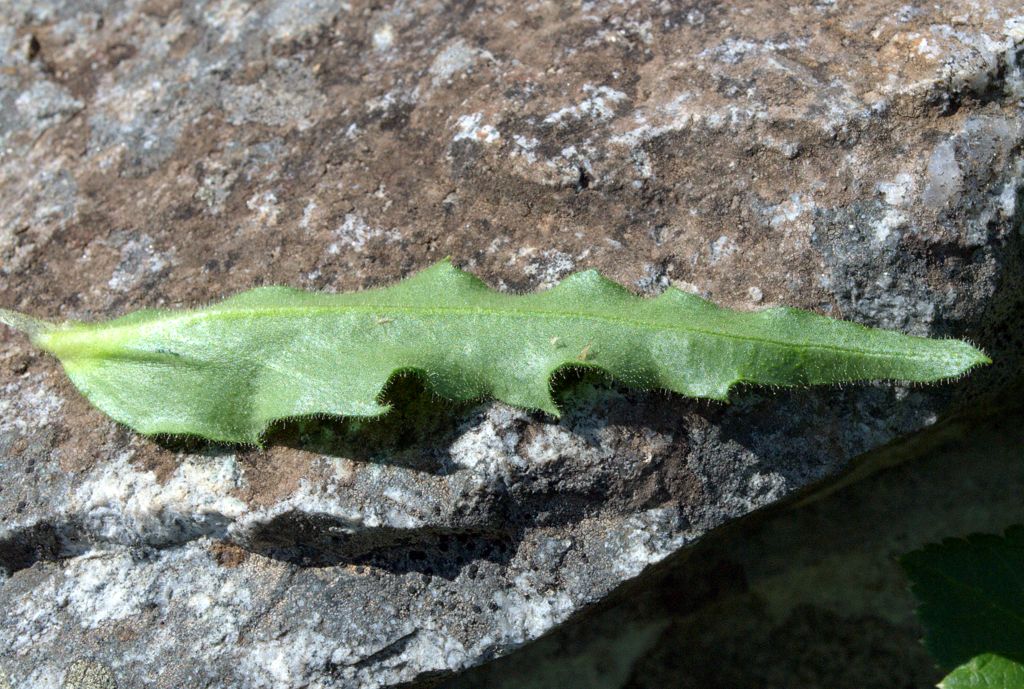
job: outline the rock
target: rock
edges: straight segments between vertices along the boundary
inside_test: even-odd
[[[1019,404],[997,416],[939,425],[912,440],[869,453],[864,464],[877,472],[844,490],[827,490],[785,508],[748,516],[705,538],[684,557],[674,557],[610,595],[597,609],[584,613],[551,634],[495,662],[476,667],[443,684],[448,689],[548,689],[582,685],[596,689],[695,688],[706,689],[793,686],[795,676],[804,689],[856,686],[871,689],[936,686],[945,674],[921,643],[924,631],[915,613],[918,605],[897,560],[910,550],[948,538],[976,533],[998,534],[1022,520],[1019,490],[1024,474],[1019,450],[1024,441]]]
[[[54,363],[5,330],[0,351],[0,667],[15,688],[112,681],[119,687],[385,687],[440,680],[539,637],[656,563],[728,522],[846,470],[858,456],[964,408],[988,405],[1020,371],[1022,128],[1024,18],[1014,2],[996,1],[974,11],[954,2],[918,8],[896,3],[807,3],[780,14],[776,4],[535,3],[523,6],[301,2],[17,2],[0,23],[0,304],[53,318],[98,319],[141,307],[194,305],[263,283],[342,291],[386,284],[447,255],[500,289],[521,291],[550,286],[572,271],[592,266],[650,295],[673,283],[737,308],[785,304],[917,334],[972,338],[998,363],[958,384],[923,388],[885,384],[810,390],[740,390],[731,406],[621,390],[584,377],[559,382],[567,413],[560,422],[492,403],[451,407],[407,380],[390,390],[399,410],[384,420],[284,423],[261,450],[142,438],[108,421],[79,397]]]

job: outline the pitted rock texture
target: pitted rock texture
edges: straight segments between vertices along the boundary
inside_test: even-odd
[[[536,638],[706,532],[844,470],[859,455],[999,393],[1020,371],[1022,283],[1024,16],[1015,2],[907,4],[882,2],[700,3],[184,2],[6,2],[0,24],[0,304],[50,318],[100,319],[145,306],[194,306],[263,283],[342,291],[386,284],[447,255],[501,290],[547,288],[573,270],[594,267],[648,295],[674,284],[740,309],[785,304],[916,334],[967,337],[986,348],[997,364],[956,384],[917,389],[885,384],[814,390],[741,390],[729,406],[619,389],[585,378],[560,382],[567,415],[559,422],[499,405],[445,406],[412,380],[394,384],[397,412],[382,420],[285,423],[259,450],[139,437],[107,420],[82,400],[51,361],[8,330],[0,334],[0,670],[15,689],[114,683],[119,687],[377,687],[434,683]]]

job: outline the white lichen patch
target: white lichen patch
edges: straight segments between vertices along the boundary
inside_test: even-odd
[[[175,253],[173,248],[163,251],[157,251],[151,237],[147,234],[143,234],[129,239],[120,247],[120,262],[113,272],[107,284],[110,289],[125,292],[135,287],[148,277],[158,274],[172,263]]]
[[[231,494],[243,485],[240,470],[233,455],[217,457],[185,457],[168,481],[160,483],[152,471],[137,471],[130,463],[133,452],[129,450],[114,457],[82,482],[71,498],[65,509],[81,519],[83,528],[93,539],[114,543],[180,543],[207,534],[223,533],[227,521],[239,518],[247,509],[246,505]]]
[[[643,267],[643,273],[641,277],[637,279],[633,283],[641,293],[655,295],[659,294],[672,283],[668,274],[668,270],[664,266],[647,263]]]
[[[276,194],[270,191],[256,193],[246,201],[246,207],[254,213],[254,221],[265,226],[272,226],[277,224],[280,211],[278,205],[278,200]]]
[[[539,467],[554,464],[560,460],[564,454],[571,453],[575,456],[585,456],[588,452],[587,443],[567,428],[560,426],[551,426],[531,435],[528,442],[519,446],[518,450],[523,458],[528,461],[531,467]]]
[[[318,209],[318,206],[315,200],[309,200],[303,209],[303,211],[299,221],[299,227],[304,230],[309,229],[312,220]]]
[[[752,56],[776,53],[793,49],[805,48],[809,41],[805,38],[798,38],[793,40],[775,41],[771,40],[757,41],[730,37],[720,44],[702,51],[697,57],[713,60],[727,64],[735,65]]]
[[[811,198],[799,193],[792,193],[788,199],[783,203],[769,207],[770,218],[769,222],[772,227],[778,227],[787,223],[791,223],[797,220],[803,214],[812,212],[816,206],[815,202]]]
[[[748,493],[756,503],[764,505],[770,504],[782,498],[787,492],[789,487],[785,478],[779,473],[772,471],[755,471],[748,478],[747,487]]]
[[[744,106],[733,104],[714,106],[700,100],[690,91],[675,92],[669,91],[662,94],[656,94],[646,103],[635,110],[632,117],[632,127],[609,138],[610,143],[626,146],[632,151],[640,150],[641,145],[672,133],[691,130],[700,127],[712,130],[743,130],[760,121],[766,121],[770,119],[768,110],[755,100]],[[790,150],[783,144],[783,150],[789,154]],[[799,151],[792,150],[794,155]]]
[[[0,433],[14,431],[23,434],[31,430],[56,423],[63,408],[63,398],[49,386],[47,378],[40,374],[34,374],[25,378],[17,379],[4,385],[0,397]]]
[[[925,92],[937,83],[953,92],[969,91],[980,95],[996,87],[1010,99],[1024,96],[1024,73],[1015,57],[1019,48],[1022,17],[1005,18],[1001,23],[1002,31],[998,29],[999,24],[991,25],[989,31],[966,30],[958,21],[951,24],[933,24],[921,31],[897,31],[892,35],[884,52],[885,64],[893,71],[885,78],[879,81],[882,92]],[[990,19],[996,19],[998,10],[992,9]]]
[[[915,179],[911,174],[905,172],[901,172],[890,182],[882,181],[878,182],[875,188],[882,196],[886,204],[896,207],[905,207],[910,205],[913,201],[917,186]]]
[[[94,629],[110,623],[135,618],[145,610],[157,620],[164,619],[183,606],[196,622],[196,627],[203,630],[208,652],[219,645],[236,643],[244,623],[252,613],[253,591],[238,577],[228,577],[211,563],[209,554],[202,547],[189,547],[157,558],[139,559],[126,549],[100,551],[70,560],[62,573],[62,582],[51,602],[40,604],[53,615],[58,610],[67,610],[84,629]]]
[[[429,670],[451,668],[460,669],[470,664],[473,658],[461,642],[449,634],[436,630],[422,627],[411,639],[401,654],[389,665],[398,666],[407,664]]]
[[[367,100],[365,106],[367,113],[379,118],[384,118],[407,107],[414,107],[420,99],[420,90],[418,86],[411,90],[403,88],[395,88],[378,97]],[[360,129],[357,123],[351,123],[344,134],[348,138],[354,138],[359,135]]]
[[[372,41],[374,49],[378,51],[385,51],[389,49],[394,45],[395,39],[395,34],[394,27],[388,23],[383,23],[374,30],[372,36]]]
[[[319,680],[335,654],[345,645],[338,640],[307,628],[301,628],[272,639],[254,641],[250,644],[246,654],[239,664],[239,671],[246,679],[246,686],[256,689],[277,689],[281,687],[320,687],[324,686]]]
[[[151,603],[167,606],[169,590],[160,591],[153,588],[153,582],[145,567],[139,567],[129,553],[123,550],[109,552],[98,552],[70,560],[64,574],[65,584],[56,592],[55,599],[72,612],[82,626],[92,629],[111,621],[121,620],[140,613],[144,605]]]
[[[582,89],[586,97],[579,102],[551,113],[544,118],[544,124],[563,124],[573,120],[588,119],[599,120],[611,120],[615,115],[615,105],[629,99],[626,94],[607,86],[595,86],[591,84],[585,84]]]
[[[59,159],[55,160],[48,159],[18,174],[19,190],[17,194],[9,196],[6,203],[0,205],[0,250],[4,255],[2,269],[11,274],[24,268],[36,252],[48,243],[58,229],[66,227],[78,218],[78,184]],[[0,166],[0,176],[8,174],[7,180],[13,179],[10,166]],[[4,150],[5,136],[0,132],[0,153]],[[16,228],[28,228],[18,236]]]
[[[904,213],[894,209],[888,209],[881,218],[873,223],[873,240],[878,246],[889,242],[890,237],[899,238],[898,231],[909,226],[909,217]]]
[[[609,534],[607,547],[613,555],[615,570],[625,578],[635,577],[648,566],[660,561],[687,543],[687,537],[682,528],[682,519],[678,510],[671,508],[654,508],[625,519],[615,532]]]
[[[102,81],[92,107],[99,106],[102,116],[121,125],[129,126],[143,116],[153,103],[163,100],[171,86],[164,78],[153,78],[142,81],[126,83],[113,81],[109,78]]]
[[[944,207],[955,197],[960,193],[963,182],[963,176],[956,158],[956,152],[953,141],[947,140],[937,145],[933,151],[927,166],[926,186],[922,195],[922,201],[927,207],[938,210]]]
[[[601,180],[595,174],[591,159],[600,153],[592,144],[585,142],[563,147],[556,156],[539,160],[534,150],[536,141],[523,139],[511,150],[512,168],[518,175],[532,183],[555,188],[573,188],[578,191],[583,188],[580,181],[585,179],[587,186],[599,186]]]
[[[260,573],[244,566],[228,569],[218,566],[212,559],[203,542],[147,553],[119,546],[68,559],[62,567],[54,568],[7,612],[7,624],[3,627],[5,651],[36,666],[31,675],[19,677],[24,686],[61,686],[60,680],[46,681],[48,672],[67,677],[66,669],[82,660],[83,644],[67,643],[64,639],[108,633],[111,624],[122,630],[130,628],[143,639],[143,651],[118,652],[111,665],[115,668],[122,663],[147,662],[152,658],[168,659],[181,655],[175,646],[179,634],[161,635],[164,624],[180,631],[187,625],[190,640],[207,659],[221,658],[238,647],[243,635],[264,608],[258,584],[254,588],[254,576],[260,574],[271,581],[282,572],[278,566],[263,566]],[[58,644],[61,650],[52,662],[42,662],[43,644]]]
[[[456,132],[453,138],[453,142],[468,140],[486,144],[496,143],[501,137],[500,132],[490,124],[482,124],[483,114],[477,112],[460,116],[456,123]]]
[[[513,587],[495,592],[492,597],[492,602],[497,608],[494,626],[503,638],[516,644],[538,636],[564,620],[573,612],[576,606],[569,594],[564,591],[537,591],[528,579],[520,578],[515,581]]]
[[[392,243],[401,241],[402,235],[398,230],[377,228],[369,226],[359,214],[349,213],[344,216],[342,224],[334,231],[333,235],[335,239],[328,247],[328,252],[332,254],[338,254],[342,248],[353,250],[358,252],[364,250],[370,240],[381,240],[385,242]]]
[[[710,261],[713,265],[734,254],[738,250],[738,246],[735,241],[726,235],[720,235],[710,246]]]
[[[534,247],[527,247],[517,251],[515,258],[527,258],[528,262],[522,270],[525,275],[538,280],[538,288],[546,288],[554,286],[564,277],[575,269],[576,263],[572,256],[564,252],[554,249],[546,249],[539,252]]]
[[[1007,181],[999,197],[999,212],[1001,217],[1005,220],[1010,220],[1016,216],[1017,210],[1018,198],[1024,185],[1024,170],[1020,169],[1024,167],[1024,161],[1018,161],[1017,166],[1019,170],[1012,180]]]
[[[415,528],[422,525],[421,521],[404,510],[395,508],[393,503],[376,503],[352,502],[336,495],[328,488],[317,486],[306,480],[300,482],[300,486],[297,492],[269,507],[249,512],[234,522],[227,532],[233,537],[244,542],[249,540],[252,534],[279,517],[293,513],[320,517],[332,523],[330,528],[333,533],[351,535],[360,531],[385,526],[396,528]]]
[[[38,645],[51,643],[59,631],[59,626],[55,624],[53,607],[57,591],[57,583],[52,577],[33,588],[32,595],[22,597],[15,602],[11,611],[12,623],[5,631],[4,637],[8,647],[12,653],[22,653]]]
[[[519,437],[518,433],[508,429],[515,418],[524,420],[528,417],[523,411],[501,404],[494,404],[488,410],[484,420],[470,427],[451,443],[448,453],[453,463],[472,472],[477,476],[489,478],[507,476],[511,468],[517,465],[522,466],[524,460],[515,452]]]
[[[1005,36],[1011,40],[1020,42],[1024,42],[1024,14],[1006,19],[1003,24]]]
[[[514,156],[521,156],[530,164],[536,162],[537,157],[535,151],[540,142],[535,138],[517,134],[512,136],[512,140],[515,145],[510,154]]]

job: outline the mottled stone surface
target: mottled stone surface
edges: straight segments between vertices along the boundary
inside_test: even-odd
[[[936,686],[945,674],[921,644],[924,633],[915,613],[916,603],[897,558],[923,545],[975,533],[999,534],[1024,520],[1019,488],[1024,482],[1024,416],[1019,407],[989,418],[953,423],[867,457],[867,464],[896,466],[874,474],[856,484],[765,516],[752,515],[705,539],[612,594],[598,609],[583,613],[548,636],[497,661],[470,670],[444,684],[445,689],[559,689],[570,685],[595,689],[756,689],[797,686],[807,689],[919,689]]]
[[[583,379],[562,384],[568,414],[559,422],[494,404],[448,407],[408,381],[390,391],[400,410],[384,421],[283,425],[261,450],[154,441],[117,427],[82,401],[55,364],[7,330],[0,335],[0,668],[14,687],[382,687],[437,681],[529,642],[706,532],[842,470],[855,458],[965,405],[979,406],[1020,371],[1021,256],[1024,20],[1017,3],[764,2],[396,3],[286,2],[3,2],[0,19],[0,305],[54,318],[100,318],[147,306],[188,306],[268,282],[336,291],[390,282],[447,255],[503,290],[548,287],[570,271],[592,266],[646,294],[674,283],[740,309],[785,304],[914,333],[971,338],[991,352],[998,365],[955,385],[920,388],[886,385],[791,391],[741,390],[730,406],[620,390]]]

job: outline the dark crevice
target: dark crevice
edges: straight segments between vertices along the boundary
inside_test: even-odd
[[[367,656],[352,664],[354,668],[368,667],[378,664],[382,661],[402,653],[412,639],[413,639],[419,634],[419,630],[417,629],[408,633],[389,643],[379,650]]]
[[[438,526],[420,528],[354,527],[349,522],[330,515],[313,515],[292,511],[280,515],[237,536],[229,533],[230,519],[222,515],[203,515],[197,520],[178,519],[172,532],[162,531],[160,540],[121,542],[98,539],[75,518],[63,524],[39,523],[11,532],[0,543],[0,566],[10,575],[43,561],[59,561],[78,556],[97,546],[120,545],[135,549],[141,553],[177,548],[203,538],[210,538],[239,547],[248,552],[302,567],[324,567],[345,564],[371,567],[398,573],[415,572],[454,580],[468,564],[484,560],[506,565],[515,552],[522,532]]]
[[[65,556],[66,549],[63,545],[62,539],[57,529],[49,524],[35,524],[23,530],[19,530],[13,537],[0,541],[0,568],[6,569],[10,574],[29,567],[41,560],[54,560]]]
[[[302,567],[325,567],[343,564],[372,567],[400,574],[411,572],[453,579],[469,564],[482,559],[506,565],[516,551],[519,535],[515,533],[475,528],[444,527],[404,528],[388,527],[356,528],[330,515],[314,515],[290,512],[278,516],[249,534],[243,547],[255,553]]]
[[[583,165],[579,164],[577,167],[578,177],[575,186],[575,191],[578,193],[589,188],[592,178],[591,174],[587,171]]]

